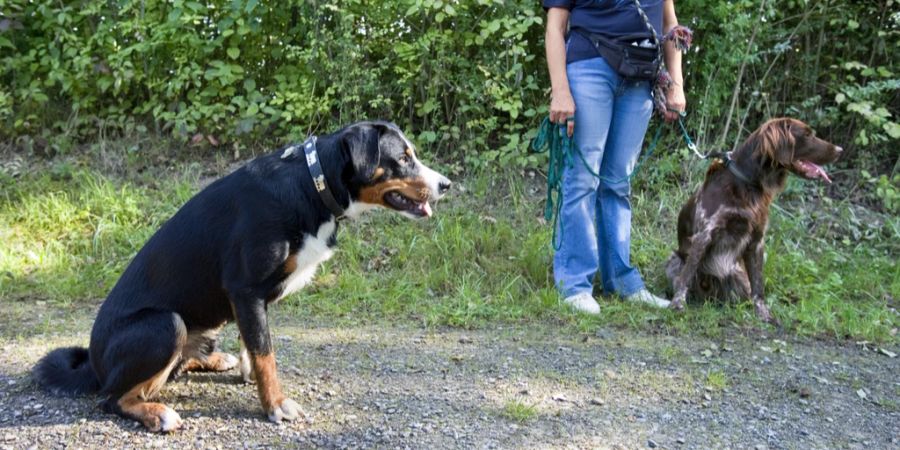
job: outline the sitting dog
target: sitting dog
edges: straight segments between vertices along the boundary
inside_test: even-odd
[[[677,223],[678,247],[667,263],[666,273],[673,286],[674,296],[670,306],[675,309],[683,309],[687,297],[720,299],[751,298],[761,319],[767,321],[773,320],[765,303],[763,274],[764,252],[764,236],[767,228],[769,207],[775,195],[784,189],[789,172],[807,179],[820,179],[830,183],[830,179],[821,166],[836,161],[843,149],[816,137],[810,127],[798,120],[787,118],[769,120],[753,133],[740,148],[711,164],[702,186],[681,209]]]
[[[284,396],[277,375],[266,307],[309,283],[318,265],[332,256],[339,217],[354,217],[375,206],[387,207],[413,219],[432,215],[430,203],[447,193],[451,181],[419,162],[412,144],[395,124],[379,121],[355,123],[332,134],[308,139],[303,145],[292,145],[256,159],[205,188],[190,200],[154,234],[133,259],[100,308],[92,330],[89,349],[74,347],[53,350],[36,365],[33,374],[38,383],[56,394],[100,393],[104,410],[139,421],[150,430],[167,432],[179,428],[183,422],[175,411],[160,403],[149,402],[173,374],[196,370],[225,371],[239,364],[244,380],[255,379],[263,409],[271,421],[292,420],[302,415],[298,404]],[[218,331],[229,321],[237,322],[241,344],[240,358],[216,351]]]

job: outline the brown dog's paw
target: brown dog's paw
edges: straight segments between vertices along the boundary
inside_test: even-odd
[[[780,326],[780,322],[772,315],[765,303],[763,299],[759,299],[755,301],[756,310],[757,314],[761,321],[772,324],[773,325]]]
[[[669,309],[676,311],[683,311],[685,307],[685,295],[675,295],[669,305]]]

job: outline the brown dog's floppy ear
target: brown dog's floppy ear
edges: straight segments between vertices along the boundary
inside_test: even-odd
[[[373,177],[380,160],[379,140],[381,133],[377,126],[367,125],[362,125],[354,126],[346,130],[341,137],[341,141],[342,149],[347,156],[353,169],[354,176],[361,180],[369,180]]]
[[[793,163],[795,144],[795,138],[792,129],[792,119],[773,119],[763,125],[760,130],[760,153],[774,164],[785,166],[789,166]]]

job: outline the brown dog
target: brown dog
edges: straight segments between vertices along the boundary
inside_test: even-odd
[[[740,148],[710,166],[702,186],[681,209],[678,220],[678,247],[667,263],[666,273],[673,286],[674,294],[670,307],[682,310],[687,297],[723,299],[752,298],[760,319],[767,321],[773,320],[765,303],[763,274],[764,252],[764,237],[768,223],[769,207],[775,195],[784,189],[789,172],[807,179],[831,180],[821,166],[836,161],[843,149],[816,137],[809,126],[797,119],[779,118],[770,120],[753,132]]]

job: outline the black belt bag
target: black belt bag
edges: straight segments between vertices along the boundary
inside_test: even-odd
[[[610,39],[601,35],[588,33],[581,30],[573,29],[572,31],[576,32],[590,41],[598,52],[615,71],[624,78],[640,80],[656,80],[660,64],[659,47],[655,45],[651,47],[642,47],[632,44],[654,39],[650,34],[630,35],[614,39]]]

